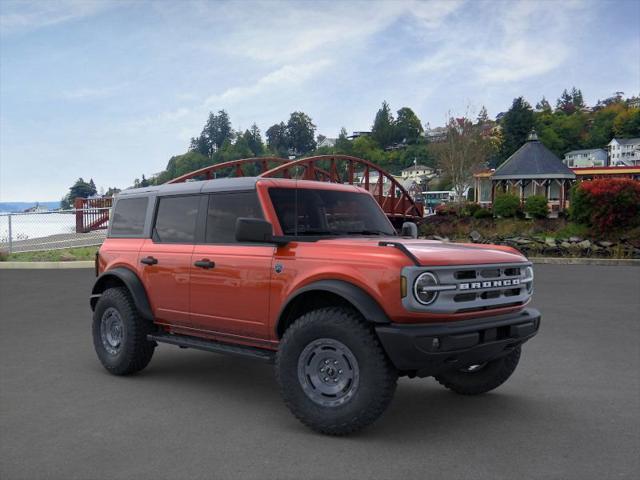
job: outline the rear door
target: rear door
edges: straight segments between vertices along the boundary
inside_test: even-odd
[[[207,197],[199,195],[183,195],[175,196],[159,197],[152,229],[152,239],[146,239],[139,254],[139,259],[143,282],[146,287],[155,319],[157,323],[184,326],[190,326],[189,307],[191,258],[195,244],[198,213],[200,202]]]
[[[221,339],[236,340],[240,337],[256,340],[267,340],[270,336],[268,325],[269,291],[272,260],[274,253],[274,246],[270,244],[241,244],[235,241],[235,225],[237,217],[263,218],[261,208],[255,191],[214,193],[208,196],[205,234],[202,243],[195,246],[191,259],[191,318],[195,327],[212,333]]]

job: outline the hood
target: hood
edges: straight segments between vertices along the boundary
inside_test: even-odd
[[[353,238],[342,238],[322,241],[342,244],[354,247],[376,247],[382,241],[398,243],[404,245],[418,260],[421,265],[430,266],[465,265],[509,263],[519,263],[527,261],[526,257],[512,247],[495,245],[460,243],[451,243],[432,240],[422,240],[397,237],[357,237]],[[379,248],[393,248],[391,247],[377,247]]]

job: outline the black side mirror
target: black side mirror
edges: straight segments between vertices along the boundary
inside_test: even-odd
[[[246,243],[266,243],[284,244],[288,243],[279,237],[274,237],[271,223],[262,219],[239,217],[236,221],[236,227],[235,234],[237,242]]]
[[[418,237],[418,229],[416,223],[412,222],[404,222],[402,226],[401,233],[400,235],[403,237],[416,238]]]

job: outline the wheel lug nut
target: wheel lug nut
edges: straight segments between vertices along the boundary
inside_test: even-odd
[[[330,363],[328,359],[323,362],[327,365]]]
[[[343,370],[340,369],[339,371],[338,369],[338,373],[341,374],[343,373]]]
[[[324,372],[325,370],[325,368],[324,367],[320,369],[320,372]]]
[[[324,380],[325,381],[329,381],[329,377],[325,377]]]
[[[334,365],[338,365],[338,361],[336,359],[334,362]]]
[[[338,381],[338,380],[336,377],[334,380],[334,383],[337,383]]]

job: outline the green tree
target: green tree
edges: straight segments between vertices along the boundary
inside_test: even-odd
[[[229,116],[225,110],[220,110],[216,115],[211,111],[200,136],[194,143],[192,139],[192,150],[212,158],[214,152],[220,149],[226,141],[231,140],[233,136],[233,132]]]
[[[393,143],[395,138],[394,119],[387,101],[383,101],[382,106],[376,114],[373,126],[372,127],[372,137],[383,149],[389,146]]]
[[[81,176],[69,189],[68,194],[61,200],[61,208],[66,209],[73,208],[74,204],[76,198],[87,198],[97,194],[97,190],[92,178],[88,183]]]
[[[536,104],[536,110],[545,113],[552,113],[552,108],[547,99],[543,96],[541,100]]]
[[[244,136],[244,140],[250,150],[254,156],[259,156],[263,154],[264,150],[264,145],[262,140],[261,133],[259,129],[255,123],[251,127],[251,129],[245,131]]]
[[[572,103],[574,107],[574,109],[578,111],[582,110],[585,106],[585,105],[582,93],[580,89],[576,89],[575,85],[571,91],[571,95]]]
[[[315,134],[316,128],[309,116],[303,112],[295,112],[291,113],[286,129],[289,148],[293,149],[296,155],[302,155],[312,151],[316,148]]]
[[[640,110],[636,109],[628,109],[619,113],[614,120],[613,129],[615,136],[625,138],[640,137]]]
[[[573,102],[573,98],[571,94],[565,88],[561,95],[557,100],[556,105],[556,109],[566,114],[572,114],[575,110],[575,106]]]
[[[289,143],[287,130],[287,126],[283,121],[278,124],[275,124],[268,128],[266,132],[267,144],[269,148],[274,154],[285,157],[288,155],[288,149]]]
[[[490,119],[489,118],[487,110],[485,106],[483,104],[477,118],[477,123],[481,125],[488,123]]]
[[[375,140],[369,136],[360,136],[353,141],[352,150],[353,155],[379,164],[384,164],[385,157],[384,153]]]
[[[500,150],[499,163],[503,162],[519,148],[524,144],[528,136],[535,124],[534,113],[528,102],[522,96],[514,99],[511,107],[502,118],[502,126],[503,142]]]
[[[424,130],[420,120],[410,107],[404,107],[397,111],[397,117],[395,123],[395,140],[399,142],[405,141],[410,144],[417,143],[423,137],[421,137]]]
[[[352,153],[352,142],[348,138],[347,130],[343,127],[342,127],[339,135],[336,141],[335,148],[335,153],[348,155]]]

